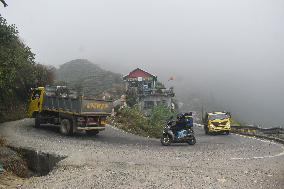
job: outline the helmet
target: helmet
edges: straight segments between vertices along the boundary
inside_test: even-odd
[[[177,120],[182,120],[184,118],[184,114],[180,113],[178,114],[177,115]]]

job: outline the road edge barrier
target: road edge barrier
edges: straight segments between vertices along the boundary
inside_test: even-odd
[[[284,144],[284,128],[277,127],[269,128],[263,128],[255,126],[231,126],[232,129],[231,132],[237,134],[243,135],[260,138],[274,141],[279,143]],[[202,124],[194,123],[194,126],[200,127],[204,127],[203,126]]]
[[[231,132],[238,134],[249,136],[256,137],[264,139],[272,140],[279,143],[284,144],[284,128],[275,127],[273,128],[263,128],[255,126],[231,126],[232,129]]]

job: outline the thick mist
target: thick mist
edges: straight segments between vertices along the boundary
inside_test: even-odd
[[[96,0],[77,1],[73,0],[48,1],[42,0],[29,0],[25,1],[7,0],[9,6],[5,8],[1,7],[0,12],[10,23],[16,24],[19,30],[21,38],[31,47],[36,56],[38,62],[57,66],[73,59],[84,58],[98,64],[107,69],[124,74],[135,68],[140,67],[156,75],[168,86],[174,86],[178,97],[184,105],[184,109],[200,111],[202,106],[209,110],[228,110],[240,121],[267,126],[283,125],[282,120],[284,109],[284,11],[284,0],[214,0],[201,0],[197,1],[189,0],[106,0],[102,1]],[[175,81],[167,81],[170,76],[175,76]]]

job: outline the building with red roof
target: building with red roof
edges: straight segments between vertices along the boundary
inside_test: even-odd
[[[158,105],[165,105],[169,107],[173,106],[172,105],[172,97],[174,97],[174,95],[173,88],[167,90],[163,87],[161,87],[161,84],[157,81],[157,76],[139,68],[136,68],[128,74],[123,77],[123,79],[126,83],[126,88],[128,92],[128,94],[136,95],[137,97],[137,101],[141,109],[146,110],[148,110]]]

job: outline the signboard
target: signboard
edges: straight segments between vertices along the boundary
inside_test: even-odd
[[[83,99],[82,104],[82,113],[86,112],[91,113],[111,113],[112,109],[112,102],[103,101],[89,100]]]
[[[153,77],[148,77],[146,78],[140,77],[136,78],[128,78],[127,81],[152,81],[153,79]]]

